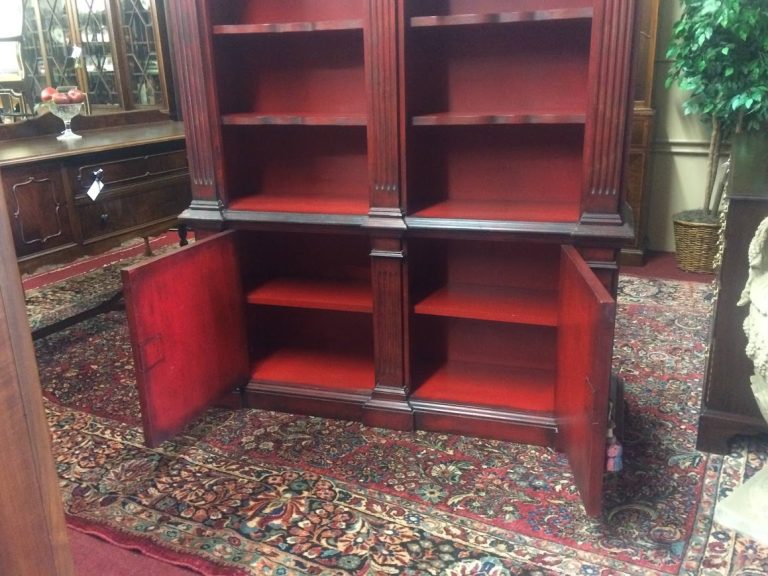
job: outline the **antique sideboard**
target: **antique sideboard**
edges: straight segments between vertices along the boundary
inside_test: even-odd
[[[117,245],[131,237],[145,237],[165,231],[176,224],[178,215],[191,200],[183,125],[158,112],[135,112],[112,116],[76,117],[72,128],[83,137],[79,141],[57,142],[56,135],[61,129],[61,121],[49,114],[18,125],[3,126],[0,132],[0,180],[9,212],[15,250],[21,272],[29,272],[44,265],[70,261],[80,256],[97,253]],[[93,199],[88,194],[95,180],[100,180],[100,193]]]

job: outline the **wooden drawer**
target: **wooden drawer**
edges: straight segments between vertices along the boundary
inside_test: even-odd
[[[187,160],[185,150],[181,149],[159,153],[136,156],[114,160],[109,160],[81,165],[76,168],[75,179],[75,196],[78,201],[84,197],[98,174],[104,186],[100,196],[105,196],[124,188],[186,174],[187,170]]]
[[[186,174],[166,181],[163,185],[150,187],[134,187],[132,192],[128,193],[125,188],[100,196],[95,202],[86,196],[83,201],[77,200],[76,207],[83,240],[87,242],[95,238],[126,232],[132,228],[145,228],[155,222],[160,223],[176,217],[188,205],[188,196]]]

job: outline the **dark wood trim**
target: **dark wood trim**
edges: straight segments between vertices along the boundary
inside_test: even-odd
[[[18,270],[4,196],[0,193],[0,404],[2,411],[0,422],[0,442],[3,446],[3,464],[0,468],[0,536],[3,552],[0,556],[0,574],[17,575],[31,574],[66,576],[74,576],[61,497],[50,444],[50,433],[43,409],[41,389]]]

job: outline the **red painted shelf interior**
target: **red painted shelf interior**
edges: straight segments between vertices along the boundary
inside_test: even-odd
[[[368,238],[362,235],[342,235],[267,232],[256,234],[242,246],[241,263],[250,274],[246,274],[245,285],[255,286],[247,294],[247,301],[251,304],[247,309],[254,380],[258,382],[295,385],[329,389],[371,389],[374,383],[373,352],[372,300],[370,286],[370,263]]]
[[[415,303],[412,318],[411,357],[414,364],[414,399],[540,412],[552,412],[557,355],[559,264],[559,246],[555,244],[451,239],[410,239],[408,244],[410,288]]]
[[[342,280],[295,278],[273,278],[248,291],[246,301],[251,304],[359,312],[372,312],[372,295],[370,283],[362,280]]]
[[[591,19],[577,20],[549,20],[521,26],[512,34],[504,27],[470,26],[426,27],[408,36],[405,63],[407,83],[407,112],[416,124],[433,123],[515,123],[530,122],[547,123],[584,122],[589,103],[588,84],[591,41]],[[448,15],[430,17],[451,20],[459,17]]]
[[[351,215],[366,215],[369,209],[366,128],[355,126],[260,126],[256,127],[228,126],[223,133],[227,204],[229,209],[263,212],[320,213]]]
[[[439,126],[414,129],[408,150],[407,176],[408,180],[407,211],[409,215],[428,218],[529,221],[576,222],[580,217],[582,184],[584,127],[576,125],[508,125],[504,126]]]
[[[431,401],[543,412],[551,412],[554,408],[554,388],[556,380],[557,329],[553,327],[440,317],[416,316],[412,354],[414,365],[414,398]]]
[[[307,386],[328,389],[370,389],[373,385],[373,354],[372,299],[370,272],[370,244],[366,235],[306,233],[265,231],[239,234],[239,253],[246,287],[247,312],[253,381],[267,384]]]
[[[453,403],[487,407],[513,411],[517,410],[546,413],[552,413],[554,405],[555,372],[551,370],[529,369],[486,364],[463,362],[448,362],[420,381],[412,397],[418,400]]]
[[[374,370],[372,356],[347,352],[340,350],[329,350],[306,348],[286,347],[277,350],[255,361],[252,366],[252,380],[272,384],[288,384],[327,390],[371,390],[374,385]]]
[[[229,115],[251,115],[257,117],[355,118],[357,122],[367,114],[364,44],[362,29],[343,29],[315,34],[287,34],[219,35],[214,38],[213,51],[216,62],[216,83],[220,114],[225,118]]]
[[[265,231],[239,233],[238,255],[244,278],[248,301],[255,304],[364,312],[370,312],[372,308],[370,245],[368,237],[362,234],[336,234]],[[323,300],[330,304],[323,305]]]
[[[481,240],[469,241],[422,239],[409,242],[409,266],[415,313],[427,315],[553,327],[558,325],[559,245],[498,242]],[[526,270],[524,275],[518,274],[518,270]]]
[[[537,290],[464,284],[443,287],[430,294],[415,305],[414,311],[419,314],[526,324],[549,326],[558,326],[557,292],[553,290]]]

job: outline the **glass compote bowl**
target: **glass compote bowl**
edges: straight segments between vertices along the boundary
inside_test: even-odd
[[[51,102],[50,111],[64,122],[64,130],[57,138],[57,140],[64,141],[80,139],[82,136],[74,133],[71,129],[71,120],[80,113],[83,105],[83,103],[70,103],[58,104]]]

